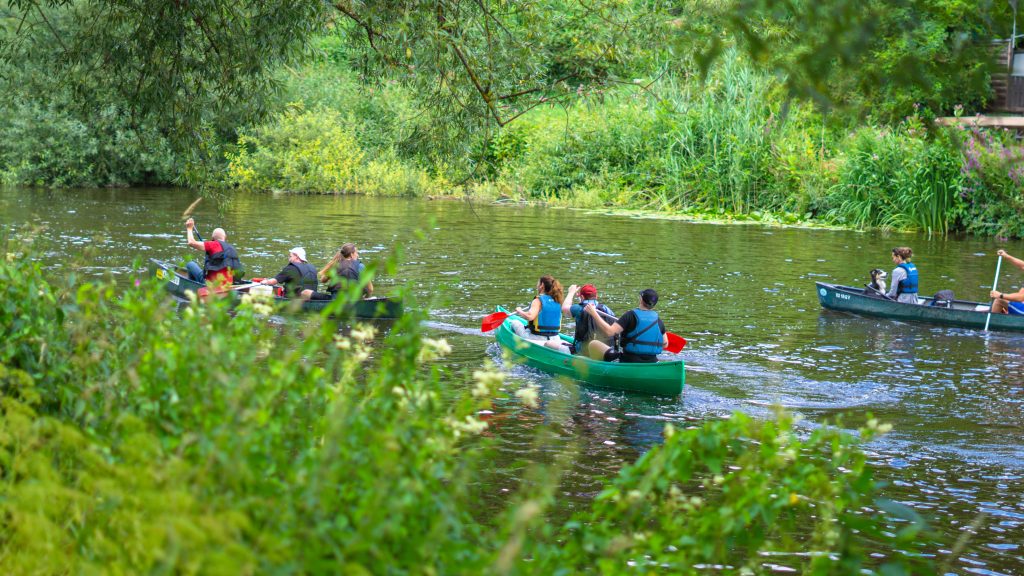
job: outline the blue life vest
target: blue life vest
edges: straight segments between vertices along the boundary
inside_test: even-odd
[[[577,354],[582,354],[585,347],[591,340],[596,339],[611,345],[614,339],[606,337],[601,333],[599,334],[593,318],[583,309],[588,305],[593,304],[598,311],[610,316],[614,316],[611,310],[606,306],[592,299],[590,300],[583,300],[580,305],[579,317],[576,320],[576,326],[573,344]],[[610,318],[604,317],[605,322],[609,324],[614,321]]]
[[[546,294],[542,294],[537,297],[541,303],[541,308],[536,318],[529,325],[531,332],[538,335],[545,335],[549,336],[558,334],[560,329],[561,315],[561,305],[550,296]]]
[[[656,355],[663,350],[663,335],[659,326],[659,317],[656,311],[637,308],[633,311],[637,319],[637,324],[632,330],[624,335],[622,339],[624,351],[631,354],[642,355]]]
[[[902,293],[915,294],[918,292],[918,272],[916,266],[912,263],[906,262],[898,265],[899,268],[903,268],[907,275],[907,277],[899,282],[897,291],[897,295]]]

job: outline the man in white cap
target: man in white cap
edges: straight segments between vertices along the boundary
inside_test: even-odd
[[[307,262],[305,249],[301,247],[296,247],[289,252],[288,263],[275,277],[261,280],[260,283],[266,285],[282,285],[285,289],[285,295],[290,298],[298,297],[305,290],[317,290],[317,269]]]

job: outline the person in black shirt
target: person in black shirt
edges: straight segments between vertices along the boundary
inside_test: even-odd
[[[260,283],[266,285],[281,285],[285,287],[286,297],[293,298],[302,295],[305,299],[309,298],[303,291],[314,291],[317,287],[317,269],[306,261],[306,254],[304,248],[298,247],[292,249],[289,253],[289,262],[275,277],[262,280]]]
[[[586,306],[585,310],[593,318],[595,327],[607,337],[612,337],[621,334],[623,351],[619,352],[599,340],[592,340],[589,344],[591,358],[603,357],[607,361],[612,361],[617,359],[621,362],[657,362],[657,355],[668,343],[667,331],[657,312],[653,310],[659,298],[655,290],[649,288],[640,292],[639,307],[622,315],[614,324],[610,325],[604,320],[592,304]]]

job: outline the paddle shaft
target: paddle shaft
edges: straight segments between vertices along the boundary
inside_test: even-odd
[[[1001,266],[1002,256],[1000,255],[997,261],[997,266],[992,290],[995,291],[997,290],[997,285]],[[990,305],[989,311],[987,315],[986,320],[984,331],[988,331],[990,321],[991,317],[991,309],[995,302],[995,299],[992,299],[992,303]]]

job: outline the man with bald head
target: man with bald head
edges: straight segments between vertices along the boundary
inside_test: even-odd
[[[226,232],[221,228],[215,228],[211,234],[211,241],[197,241],[194,237],[194,220],[190,217],[185,223],[187,234],[187,242],[190,247],[204,252],[206,256],[204,266],[201,270],[196,262],[189,262],[187,266],[191,279],[198,282],[210,282],[220,288],[231,285],[237,272],[240,276],[244,269],[239,260],[237,252],[232,245],[226,241]]]

